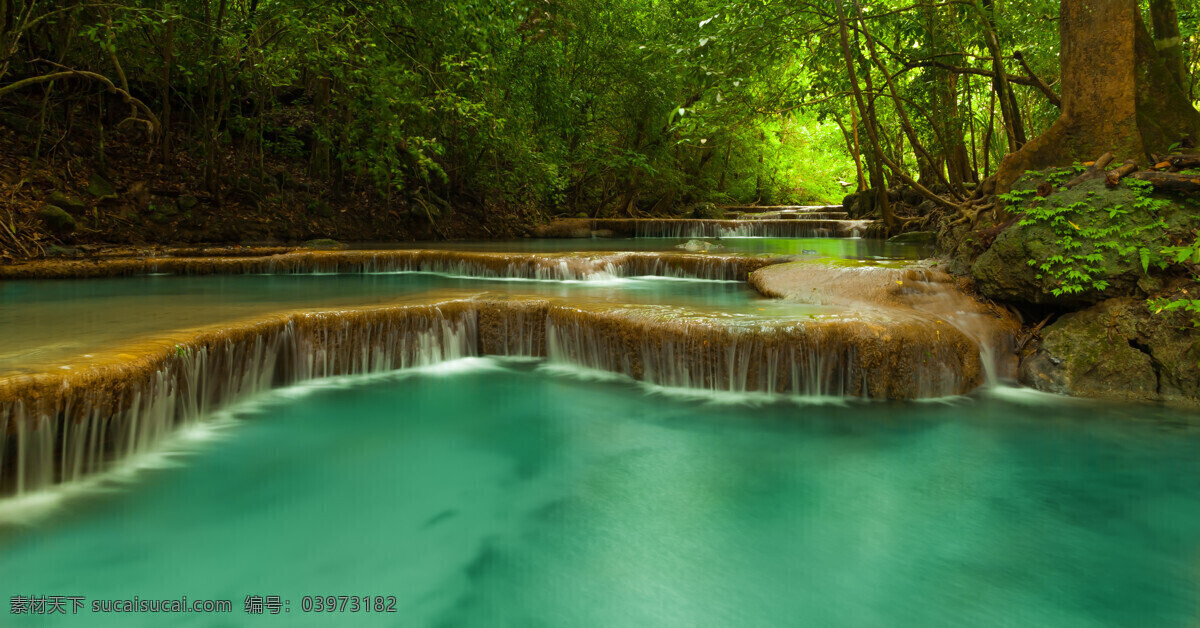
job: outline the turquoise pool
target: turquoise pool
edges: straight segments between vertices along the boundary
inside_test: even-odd
[[[1142,406],[1098,405],[1002,388],[937,403],[809,403],[663,390],[539,361],[472,358],[412,371],[314,382],[257,397],[176,438],[161,454],[133,461],[104,480],[0,507],[0,567],[3,595],[78,595],[94,599],[169,597],[230,599],[234,612],[223,615],[85,614],[55,622],[28,616],[7,616],[5,625],[218,626],[830,626],[879,627],[1044,626],[1196,626],[1200,613],[1200,423],[1189,414]],[[305,595],[393,596],[395,614],[304,613]],[[247,595],[278,595],[288,606],[277,616],[250,617],[243,612]]]

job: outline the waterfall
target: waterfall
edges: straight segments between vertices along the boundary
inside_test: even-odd
[[[127,363],[66,376],[15,377],[0,382],[0,494],[24,494],[101,471],[115,462],[152,450],[165,436],[221,407],[273,387],[319,377],[370,373],[430,364],[477,354],[474,309],[458,302],[433,306],[292,315],[242,328],[204,334],[163,355],[148,355]]]
[[[956,285],[953,277],[941,271],[918,267],[896,268],[883,266],[843,267],[802,263],[788,263],[766,267],[750,274],[750,284],[765,295],[785,300],[812,304],[839,305],[864,313],[873,312],[933,330],[935,342],[947,338],[966,338],[977,349],[985,383],[992,386],[1002,380],[1015,378],[1017,365],[1015,341],[1019,323],[999,308],[986,306],[965,295]]]
[[[872,221],[793,218],[787,219],[718,220],[686,219],[652,219],[624,221],[632,224],[632,235],[641,238],[740,238],[793,238],[812,237],[832,238],[860,237]],[[616,231],[626,225],[607,225],[603,227]],[[593,221],[598,224],[605,221]]]
[[[909,399],[966,394],[981,384],[987,364],[980,352],[989,321],[935,306],[937,299],[918,300],[910,309],[931,308],[945,323],[896,309],[867,315],[784,322],[733,323],[719,317],[705,317],[667,306],[595,306],[585,309],[541,299],[454,300],[434,305],[393,306],[291,314],[200,333],[171,346],[136,347],[134,359],[118,353],[119,362],[76,372],[0,378],[0,494],[25,494],[106,470],[116,462],[154,449],[174,430],[210,415],[214,410],[270,388],[322,377],[383,372],[478,355],[546,357],[549,361],[605,370],[660,386],[775,395]],[[913,294],[937,293],[916,284]]]
[[[663,311],[628,310],[594,311],[562,307],[549,310],[546,330],[547,356],[551,361],[610,371],[662,386],[722,391],[811,396],[851,396],[903,399],[964,394],[979,384],[978,354],[970,339],[950,333],[933,335],[921,324],[901,323],[885,326],[857,321],[819,321],[734,329],[715,321],[691,320],[681,322]]]
[[[33,279],[111,277],[158,273],[193,275],[265,273],[269,274],[426,272],[480,278],[568,281],[606,280],[618,277],[654,275],[681,278],[744,280],[753,270],[782,260],[765,256],[705,255],[669,252],[628,252],[561,255],[555,254],[476,252],[433,250],[397,250],[393,251],[305,251],[266,256],[229,258],[211,257],[184,258],[178,257],[103,260],[99,263],[76,261],[39,262],[0,267],[0,279]]]

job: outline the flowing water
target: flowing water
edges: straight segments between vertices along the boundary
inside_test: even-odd
[[[361,252],[231,264],[210,276],[142,276],[81,280],[0,282],[0,398],[0,471],[0,562],[0,595],[77,595],[89,600],[80,624],[121,626],[342,625],[421,626],[1197,626],[1200,614],[1200,416],[1150,407],[1086,404],[997,386],[990,337],[1009,338],[938,273],[895,267],[921,250],[862,240],[724,240],[627,240],[612,254],[613,239],[461,245],[467,251]],[[90,602],[134,598],[230,599],[229,615],[91,614]],[[307,612],[318,594],[394,597],[394,614],[319,615]],[[277,595],[288,604],[279,617],[251,617],[242,611],[247,595]],[[10,615],[0,625],[60,625],[43,617]],[[767,299],[744,282],[748,271],[770,263],[754,280]],[[849,395],[882,399],[936,399],[922,402],[849,401]]]
[[[837,312],[837,308],[784,304],[761,296],[742,282],[667,279],[651,277],[633,278],[602,277],[592,281],[536,281],[470,278],[429,273],[350,273],[223,276],[148,276],[124,278],[9,282],[0,284],[0,375],[68,367],[77,368],[87,363],[87,356],[114,344],[168,335],[172,332],[286,311],[427,302],[432,299],[466,298],[477,295],[518,296],[570,299],[572,303],[609,304],[675,305],[696,310],[784,317],[806,316],[820,312]]]
[[[417,244],[426,248],[501,252],[525,251],[534,252],[609,251],[664,251],[685,250],[688,243],[698,239],[713,245],[707,249],[713,252],[756,254],[809,255],[851,260],[914,260],[926,257],[933,251],[931,246],[911,243],[891,243],[878,239],[855,238],[711,237],[706,240],[696,237],[672,237],[654,238],[632,238],[531,239],[518,241],[449,242]],[[360,246],[371,249],[412,248],[410,244],[365,244]]]
[[[1082,403],[1009,390],[937,403],[835,403],[757,402],[738,395],[702,395],[649,387],[536,362],[470,358],[415,371],[327,380],[265,394],[233,408],[220,420],[185,433],[158,456],[129,462],[138,472],[110,475],[69,500],[47,497],[0,511],[27,524],[0,527],[0,589],[8,595],[84,595],[86,617],[5,617],[5,625],[204,626],[263,625],[310,626],[705,626],[1000,627],[1196,626],[1200,609],[1200,426],[1166,410]],[[91,614],[93,600],[149,598],[229,599],[235,612],[225,615]],[[305,613],[305,597],[317,595],[395,596],[395,614]],[[280,595],[286,610],[276,617],[244,615],[246,595]]]

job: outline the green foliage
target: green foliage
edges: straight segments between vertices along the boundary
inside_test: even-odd
[[[1150,183],[1136,179],[1122,179],[1122,185],[1133,192],[1133,201],[1128,205],[1119,203],[1097,206],[1094,192],[1088,192],[1087,199],[1066,204],[1058,195],[1038,197],[1032,189],[1015,190],[999,197],[1014,211],[1023,212],[1020,225],[1040,224],[1049,228],[1054,238],[1055,252],[1042,258],[1030,258],[1027,263],[1038,270],[1037,279],[1052,278],[1056,285],[1051,291],[1056,296],[1080,293],[1090,289],[1103,292],[1109,285],[1104,278],[1106,252],[1119,259],[1137,260],[1143,272],[1148,274],[1152,268],[1165,269],[1170,263],[1200,262],[1200,252],[1194,242],[1187,246],[1170,246],[1166,239],[1168,225],[1163,216],[1170,207],[1170,201],[1155,197]],[[1056,184],[1076,175],[1083,167],[1073,166],[1046,173],[1043,178]],[[1152,306],[1158,310],[1191,308],[1187,305],[1160,304]]]

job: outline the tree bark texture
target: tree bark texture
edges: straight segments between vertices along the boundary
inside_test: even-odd
[[[1006,190],[1025,171],[1082,161],[1104,152],[1112,152],[1120,159],[1144,160],[1149,150],[1161,150],[1186,136],[1200,136],[1200,117],[1159,58],[1143,23],[1135,0],[1062,0],[1060,16],[1062,110],[1059,118],[1045,133],[1003,159],[998,174],[999,189]]]

